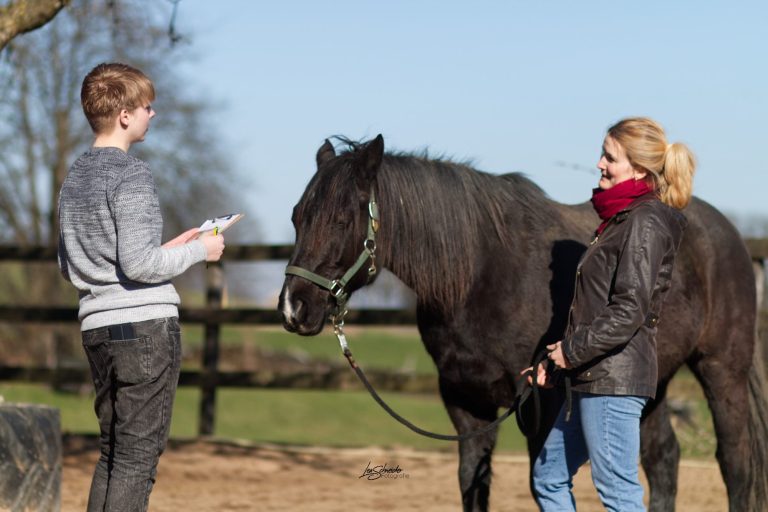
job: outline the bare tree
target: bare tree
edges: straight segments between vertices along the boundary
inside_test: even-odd
[[[172,6],[169,2],[72,0],[71,5],[51,22],[39,30],[13,40],[0,56],[0,182],[0,243],[56,246],[58,232],[57,205],[58,193],[70,165],[92,142],[92,134],[82,113],[79,96],[82,79],[88,71],[101,62],[122,61],[142,69],[155,83],[157,98],[153,105],[158,113],[146,142],[133,147],[130,152],[148,161],[156,178],[168,236],[200,223],[204,219],[246,204],[240,199],[242,187],[210,126],[214,99],[194,97],[184,85],[176,64],[190,58],[188,47],[168,37],[168,22]],[[0,283],[0,293],[16,303],[75,303],[74,291],[61,281],[55,268],[42,269],[26,266],[13,271],[22,273],[23,279],[7,279]]]
[[[75,0],[67,11],[41,30],[11,42],[5,59],[0,65],[0,112],[8,121],[0,130],[0,220],[8,227],[0,233],[0,239],[23,245],[54,245],[58,231],[56,215],[57,195],[70,163],[87,147],[92,137],[80,109],[79,91],[82,78],[96,63],[115,60],[127,62],[144,70],[154,80],[158,96],[155,106],[157,113],[148,142],[135,147],[136,154],[146,159],[154,170],[170,230],[179,229],[204,217],[223,212],[239,187],[214,133],[205,126],[211,100],[202,101],[187,94],[174,65],[188,57],[181,45],[172,45],[167,36],[168,4],[124,0],[117,2]]]
[[[139,155],[170,171],[157,176],[161,185],[192,176],[201,168],[215,169],[216,183],[203,183],[194,178],[163,189],[175,208],[166,211],[168,232],[189,225],[183,220],[186,207],[191,206],[194,214],[240,188],[237,183],[232,184],[232,175],[214,140],[203,139],[199,120],[208,115],[202,102],[178,92],[179,80],[169,63],[189,58],[182,50],[173,51],[176,43],[185,39],[176,31],[175,14],[180,0],[149,5],[136,0],[76,0],[66,16],[45,34],[8,44],[16,36],[43,26],[73,0],[16,0],[0,7],[0,50],[9,45],[8,50],[0,55],[0,91],[3,95],[0,108],[6,119],[13,120],[0,135],[0,146],[3,150],[0,167],[5,186],[0,189],[0,209],[6,228],[0,234],[0,239],[24,245],[53,243],[57,229],[55,210],[46,205],[55,204],[56,195],[73,152],[85,146],[90,135],[79,110],[78,95],[80,80],[89,67],[100,61],[124,60],[141,67],[153,77],[166,100],[159,130],[170,144],[138,148]],[[47,188],[37,169],[42,164],[54,177]],[[197,151],[177,149],[197,146]]]
[[[63,8],[71,2],[71,0],[14,0],[0,7],[0,51],[17,35],[31,31],[41,27],[53,19],[59,12]]]

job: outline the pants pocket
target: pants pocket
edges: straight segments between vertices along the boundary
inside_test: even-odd
[[[83,346],[89,364],[94,385],[97,391],[99,390],[108,379],[109,355],[103,342],[102,341],[96,342],[89,340],[88,342],[84,341]]]
[[[147,382],[151,379],[152,369],[152,347],[151,338],[147,336],[142,336],[138,338],[127,340],[110,340],[107,344],[111,356],[113,369],[115,378],[119,383],[136,384]]]

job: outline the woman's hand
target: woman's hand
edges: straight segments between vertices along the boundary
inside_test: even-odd
[[[545,367],[545,363],[541,362],[543,363],[539,363],[536,374],[536,381],[538,386],[542,388],[551,388],[555,386],[551,383]],[[529,367],[521,372],[521,376],[527,373],[533,374],[533,367]],[[531,374],[527,379],[529,386],[533,383]]]
[[[161,247],[166,248],[170,248],[182,245],[187,243],[197,238],[199,234],[198,228],[191,228],[169,241],[162,245]]]
[[[562,341],[558,341],[557,343],[545,346],[549,352],[547,357],[554,363],[557,368],[563,369],[567,369],[571,368],[571,366],[564,354],[562,350]]]

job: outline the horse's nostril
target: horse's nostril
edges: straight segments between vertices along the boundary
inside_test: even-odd
[[[284,328],[290,332],[295,332],[302,323],[306,320],[307,314],[307,308],[305,303],[300,300],[294,301],[287,300],[282,302],[280,307],[282,314]]]
[[[302,324],[306,320],[307,310],[305,303],[301,300],[297,300],[295,305],[295,309],[293,311],[293,316],[292,314],[293,319],[296,324]]]

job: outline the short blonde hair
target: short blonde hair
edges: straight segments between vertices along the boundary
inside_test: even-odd
[[[128,65],[120,63],[102,63],[93,68],[84,78],[81,90],[81,102],[84,113],[94,133],[99,134],[109,131],[117,115],[124,109],[133,110],[155,99],[154,87],[150,79],[141,71]]]
[[[648,118],[639,117],[623,119],[608,129],[607,135],[614,139],[624,150],[632,166],[648,173],[661,200],[670,206],[681,209],[688,205],[692,196],[693,179],[696,163],[693,153],[682,143],[668,144],[664,130],[659,124]]]

